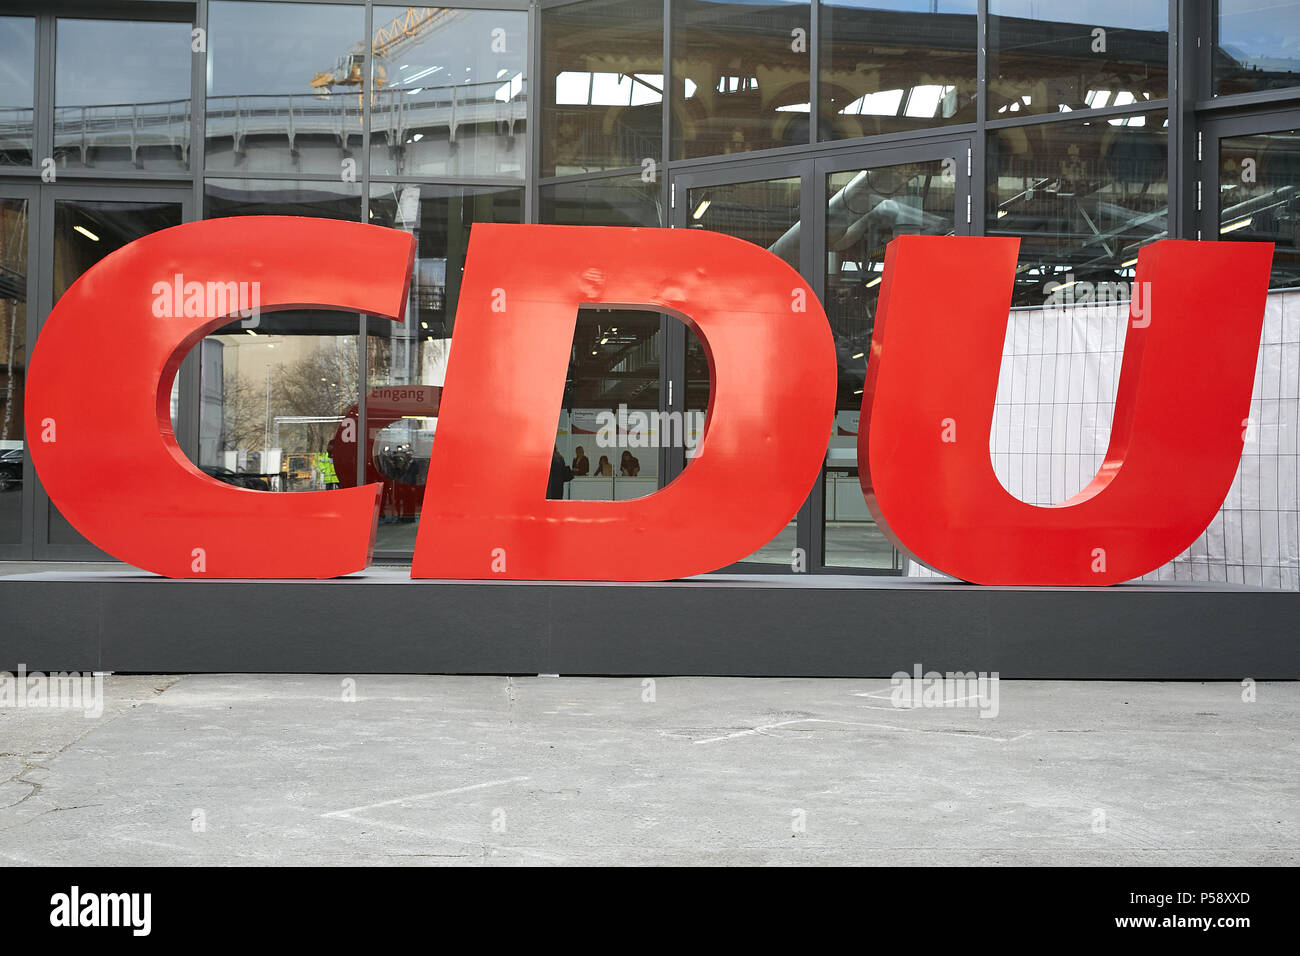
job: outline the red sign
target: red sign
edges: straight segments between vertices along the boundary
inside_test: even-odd
[[[837,370],[829,324],[813,291],[786,263],[757,246],[707,231],[477,224],[472,232],[443,393],[368,398],[394,414],[438,414],[412,570],[415,577],[463,578],[661,580],[705,572],[738,561],[766,543],[792,518],[818,478],[833,417]],[[900,548],[933,567],[979,583],[1093,585],[1135,578],[1177,556],[1204,528],[1226,495],[1242,449],[1271,257],[1267,244],[1159,242],[1140,251],[1136,283],[1153,291],[1128,333],[1110,450],[1099,476],[1079,496],[1050,509],[1012,499],[994,476],[987,446],[1017,250],[1016,240],[905,236],[889,244],[863,404],[859,448],[863,488],[874,517]],[[229,314],[155,315],[154,284],[179,276],[204,286],[260,282],[260,309],[328,309],[402,319],[415,246],[407,233],[335,220],[247,216],[186,224],[139,239],[94,265],[62,297],[42,329],[28,372],[26,420],[33,460],[54,505],[92,543],[130,564],[171,577],[322,578],[357,572],[370,563],[381,485],[281,495],[233,487],[206,476],[183,455],[170,428],[169,393],[175,370],[197,340],[229,322]],[[559,409],[578,308],[585,304],[673,314],[693,327],[710,359],[711,398],[703,436],[685,473],[649,497],[619,503],[545,499]],[[474,458],[483,419],[512,423],[510,466],[486,471],[458,467]],[[320,270],[311,249],[349,248],[348,271]]]
[[[906,236],[892,241],[887,250],[858,438],[860,478],[871,514],[899,549],[932,567],[972,583],[1020,585],[1101,585],[1126,581],[1152,571],[1182,553],[1205,529],[1227,496],[1242,450],[1263,321],[1272,247],[1261,243],[1161,241],[1140,250],[1135,285],[1148,293],[1132,298],[1109,447],[1098,475],[1078,495],[1051,507],[1036,507],[1014,498],[999,482],[990,460],[989,438],[1018,247],[1017,239]]]

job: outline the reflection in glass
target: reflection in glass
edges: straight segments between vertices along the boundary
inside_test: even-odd
[[[182,208],[179,202],[151,201],[99,201],[58,199],[54,204],[52,299],[57,301],[76,279],[98,261],[138,238],[182,223]],[[85,545],[84,540],[51,503],[48,530],[50,544]]]
[[[1237,241],[1262,241],[1274,243],[1271,288],[1300,287],[1300,129],[1220,139],[1219,200],[1219,239]]]
[[[1063,112],[1138,104],[1168,96],[1168,0],[1111,0],[1082,4],[1068,0],[989,0],[989,119],[998,119],[1018,115]]]
[[[810,4],[796,0],[678,0],[673,5],[673,158],[694,158],[809,143],[810,55],[808,48]]]
[[[326,490],[339,486],[346,471],[348,485],[355,485],[355,409],[359,392],[358,359],[359,317],[354,313],[325,310],[288,310],[261,313],[253,322],[238,318],[200,342],[199,468],[218,480],[253,490],[283,492]],[[235,179],[212,179],[205,183],[204,218],[250,215],[291,215],[359,221],[362,212],[360,189],[355,183]],[[347,250],[312,250],[325,261],[338,261]]]
[[[22,492],[26,470],[24,444],[24,416],[23,399],[26,359],[26,338],[29,219],[27,200],[0,198],[0,544],[19,543],[22,538]]]
[[[1057,290],[1072,282],[1111,283],[1132,281],[1139,247],[1167,236],[1167,118],[1164,110],[1081,122],[1047,123],[990,132],[987,145],[989,190],[986,235],[1020,236],[1020,270],[1017,274],[1013,305],[1043,305]]]
[[[460,286],[472,225],[477,222],[523,222],[523,188],[374,184],[371,191],[371,222],[414,234],[417,250],[405,323],[367,319],[368,389],[363,453],[367,481],[384,483],[376,547],[380,550],[412,551],[443,384],[445,377]],[[497,449],[495,433],[489,424],[484,429],[484,458],[465,467],[494,467],[509,449]],[[356,448],[346,445],[339,458],[341,483],[346,487],[355,482]],[[346,413],[356,419],[356,407]]]
[[[1218,0],[1215,5],[1215,41],[1212,50],[1214,96],[1300,86],[1300,3],[1295,0]]]
[[[198,467],[221,482],[252,490],[282,492],[329,490],[340,486],[340,462],[354,446],[346,440],[356,436],[355,421],[348,425],[348,412],[355,409],[358,388],[358,318],[355,313],[298,310],[261,314],[257,328],[245,328],[237,321],[199,343],[201,395]],[[350,451],[353,470],[349,484],[355,484],[355,451]]]
[[[720,232],[760,245],[782,258],[796,270],[800,268],[800,177],[737,183],[689,189],[688,200],[692,227]],[[698,341],[688,341],[686,360],[686,401],[688,409],[705,410],[709,397],[709,368],[707,356]]]
[[[528,16],[525,12],[455,10],[446,8],[381,6],[374,9],[375,35],[372,40],[371,171],[373,175],[523,175],[526,151],[524,139],[526,110],[524,74]]]
[[[215,1],[209,4],[209,44],[206,113],[206,165],[209,170],[316,172],[339,176],[345,161],[353,160],[358,177],[362,136],[365,9],[356,5]]]
[[[888,243],[898,236],[911,234],[948,235],[955,234],[956,181],[951,172],[953,159],[930,161],[833,173],[827,177],[826,275],[825,306],[834,339],[839,370],[835,420],[828,449],[824,490],[824,562],[829,567],[898,568],[896,551],[876,526],[866,506],[858,476],[857,439],[867,362]]]
[[[191,26],[188,22],[58,19],[56,29],[57,42],[55,88],[54,157],[59,168],[187,170],[191,137]]]
[[[690,188],[687,198],[691,227],[716,231],[762,246],[786,261],[797,271],[800,267],[800,230],[801,180],[798,176],[785,178]],[[689,413],[705,413],[708,407],[710,378],[708,357],[698,339],[691,335],[686,343],[686,408]],[[797,541],[797,520],[793,519],[774,539],[745,561],[791,566]],[[760,475],[754,481],[764,480]]]
[[[549,176],[628,167],[650,170],[661,161],[663,80],[663,4],[654,0],[587,0],[541,11],[542,51],[542,176]]]
[[[970,123],[976,120],[977,44],[978,27],[974,0],[826,0],[821,5],[821,70],[819,138],[825,140],[849,138],[960,123]]]
[[[200,342],[200,388],[199,467],[218,480],[249,489],[281,492],[323,490],[339,486],[341,471],[349,467],[348,484],[355,484],[355,420],[348,426],[347,414],[355,415],[358,387],[358,315],[326,310],[287,310],[261,313],[253,323],[239,319]],[[359,221],[362,197],[356,183],[216,179],[205,182],[205,218],[248,215],[293,215]],[[346,250],[314,250],[325,260],[338,260]]]
[[[34,118],[35,22],[33,18],[0,16],[0,166],[32,166]]]
[[[644,182],[640,176],[633,175],[596,180],[562,183],[540,187],[540,222],[549,224],[619,226],[663,226],[659,186],[654,182]]]
[[[304,182],[285,180],[210,179],[205,182],[204,218],[250,215],[291,215],[360,221],[362,212],[360,187],[354,183],[322,181]]]

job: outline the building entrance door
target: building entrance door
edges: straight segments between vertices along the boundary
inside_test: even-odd
[[[191,220],[192,189],[123,186],[67,186],[41,185],[39,200],[40,243],[39,247],[40,281],[27,286],[42,325],[55,304],[72,283],[102,258],[141,236]],[[108,557],[85,540],[48,499],[38,481],[32,481],[34,558],[48,560],[94,560]],[[85,391],[85,414],[103,417],[105,429],[112,430],[112,408],[102,408],[95,399],[96,382],[81,383]],[[174,383],[172,403],[173,428],[178,426],[180,385]],[[105,480],[130,480],[130,476],[104,476]],[[115,375],[114,368],[103,368],[103,376]],[[96,469],[96,462],[86,461],[85,468]],[[176,428],[179,436],[187,429]]]
[[[23,401],[28,343],[34,339],[35,311],[28,307],[29,293],[35,286],[33,275],[37,249],[35,211],[39,190],[34,186],[0,186],[0,557],[7,559],[32,558],[32,490],[31,469],[26,450]]]
[[[838,368],[836,412],[822,476],[797,516],[768,544],[729,570],[767,572],[899,573],[901,558],[873,523],[860,490],[856,449],[858,420],[885,248],[890,240],[902,234],[970,234],[970,144],[966,139],[889,149],[836,151],[812,160],[730,164],[674,174],[672,186],[672,227],[712,229],[765,247],[797,269],[821,297],[834,336]],[[672,408],[705,412],[709,398],[708,362],[702,348],[692,336],[682,338],[665,349]],[[686,457],[677,454],[665,467],[674,474],[686,466]]]
[[[1198,238],[1231,241],[1267,241],[1275,244],[1270,287],[1275,289],[1300,287],[1300,109],[1282,109],[1247,115],[1207,120],[1202,127],[1201,171],[1201,217]]]

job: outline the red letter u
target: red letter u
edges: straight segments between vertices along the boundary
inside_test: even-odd
[[[1101,585],[1123,582],[1153,570],[1182,553],[1208,525],[1230,489],[1243,447],[1243,421],[1249,412],[1272,254],[1271,243],[1160,241],[1140,251],[1135,282],[1150,298],[1134,302],[1125,343],[1110,443],[1100,471],[1082,491],[1060,504],[1038,508],[1008,494],[994,473],[988,446],[1018,247],[1016,239],[905,236],[889,243],[864,395],[859,446],[860,480],[872,515],[898,548],[922,563],[970,582],[999,585]]]

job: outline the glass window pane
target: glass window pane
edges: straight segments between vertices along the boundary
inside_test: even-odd
[[[180,224],[182,217],[180,202],[151,200],[131,201],[67,200],[59,199],[54,206],[53,296],[56,302],[76,279],[101,259],[138,238]]]
[[[796,0],[677,0],[673,6],[673,158],[694,158],[809,143],[810,87],[810,4]]]
[[[138,238],[182,223],[182,207],[180,202],[151,200],[132,201],[60,200],[54,202],[53,257],[53,297],[56,302],[73,282],[98,261]],[[50,503],[48,530],[49,542],[55,544],[85,545],[85,540]]]
[[[975,0],[832,0],[821,4],[821,70],[819,139],[842,139],[960,123],[976,121],[977,46],[978,28]]]
[[[651,494],[658,488],[659,441],[675,441],[677,436],[658,435],[662,316],[642,310],[579,309],[557,432],[556,448],[575,476],[564,488],[552,488],[553,496],[577,500],[627,500]],[[642,227],[663,225],[658,185],[634,175],[593,181],[557,184],[540,188],[541,221],[547,224]]]
[[[204,218],[243,215],[291,215],[360,221],[362,213],[360,186],[355,183],[321,181],[307,182],[284,180],[210,179],[205,182]]]
[[[525,144],[526,93],[524,76],[527,36],[526,12],[452,10],[438,7],[375,7],[372,67],[375,91],[371,106],[371,171],[373,175],[523,175],[527,150]]]
[[[28,203],[23,199],[0,198],[0,544],[20,543],[22,539],[22,492],[26,470],[24,443],[24,417],[23,398],[26,360],[26,342],[28,251],[30,229]]]
[[[1300,129],[1220,140],[1219,200],[1220,215],[1219,239],[1237,241],[1264,241],[1274,243],[1271,287],[1279,288],[1300,286],[1300,195],[1296,192],[1300,179]]]
[[[425,185],[376,184],[371,187],[371,222],[413,233],[418,244],[405,324],[369,318],[366,358],[370,390],[366,399],[365,480],[384,484],[376,546],[377,551],[412,551],[454,325],[460,283],[472,225],[477,222],[523,222],[523,188],[464,187]],[[345,488],[356,483],[356,446],[336,441],[339,481]],[[490,423],[484,431],[485,458],[470,467],[491,467],[493,435]],[[356,420],[356,406],[345,413]]]
[[[659,184],[654,182],[646,183],[638,176],[621,176],[602,180],[562,183],[540,187],[540,222],[551,224],[617,226],[663,226]]]
[[[951,159],[930,161],[833,173],[827,177],[826,280],[824,303],[834,338],[839,371],[835,421],[828,449],[824,490],[824,563],[833,567],[898,568],[897,555],[868,512],[858,476],[857,440],[864,385],[887,244],[898,236],[912,234],[955,235],[957,199]]]
[[[542,11],[542,176],[561,175],[634,166],[650,170],[661,161],[663,64],[663,4],[654,0],[589,0]]]
[[[188,169],[191,131],[190,97],[191,83],[191,23],[185,22],[61,19],[57,21],[54,135],[54,157],[59,168],[181,170]]]
[[[1300,3],[1295,0],[1219,0],[1216,4],[1215,43],[1212,51],[1214,95],[1242,93],[1300,85]]]
[[[365,8],[351,5],[214,1],[209,6],[206,136],[206,165],[209,170],[316,172],[339,176],[348,160],[359,177],[362,124]]]
[[[31,18],[0,16],[0,166],[32,166],[34,120],[35,20]]]
[[[1168,0],[1113,0],[1084,4],[1066,0],[989,0],[989,119],[1119,106],[1164,98],[1168,96]]]
[[[800,176],[691,188],[686,197],[691,214],[691,228],[706,229],[730,235],[761,246],[779,256],[796,269],[800,269]],[[708,357],[698,339],[691,335],[686,343],[686,411],[698,415],[706,413],[710,396],[710,381]],[[744,560],[758,563],[791,566],[796,540],[797,519],[793,519],[768,545]]]
[[[988,137],[988,195],[986,235],[1021,236],[1020,261],[1013,301],[1014,305],[1040,305],[1067,283],[1127,282],[1132,279],[1138,247],[1167,236],[1167,114],[1164,110],[1081,122],[1053,122],[993,131]]]

